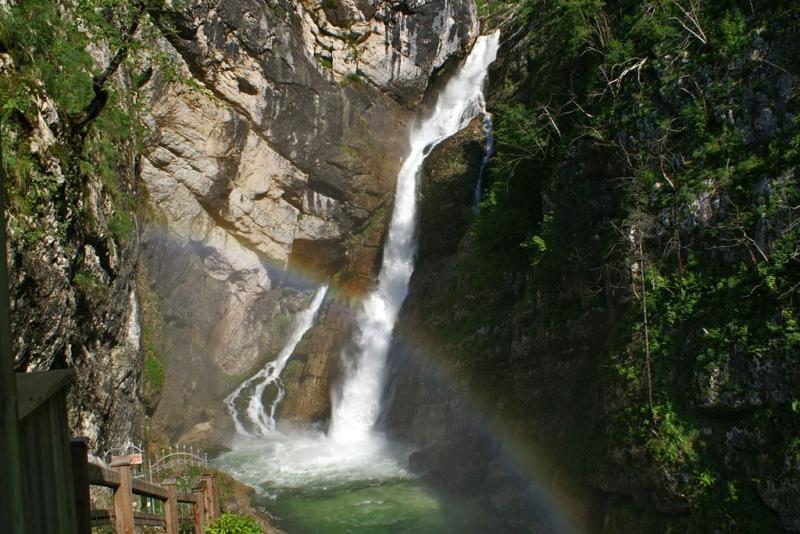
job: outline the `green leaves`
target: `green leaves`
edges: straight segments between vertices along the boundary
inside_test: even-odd
[[[163,363],[158,355],[155,351],[152,346],[145,346],[144,384],[150,395],[160,392],[165,380],[165,368]]]
[[[206,529],[209,534],[261,534],[262,531],[257,522],[253,518],[230,513],[224,513],[217,519],[210,524]]]
[[[61,108],[68,112],[75,112],[88,102],[92,95],[90,75],[93,63],[85,49],[89,42],[85,33],[79,30],[76,24],[59,12],[58,4],[44,0],[25,0],[10,7],[8,14],[0,18],[0,44],[9,51],[14,61],[16,71],[13,75],[17,84],[25,87],[24,92],[33,95],[38,93],[41,85],[54,98]],[[2,94],[3,108],[7,107],[6,101],[14,95]],[[9,80],[0,80],[0,86],[9,86]],[[12,75],[6,70],[6,76]]]
[[[475,227],[482,256],[503,258],[503,269],[523,274],[536,301],[530,313],[539,330],[550,321],[558,325],[540,335],[556,337],[573,328],[589,328],[581,320],[597,293],[609,295],[622,286],[629,288],[626,321],[618,321],[617,346],[597,358],[608,370],[603,386],[615,404],[609,415],[613,447],[647,452],[654,478],[690,500],[698,529],[744,530],[764,519],[765,512],[754,481],[747,477],[725,485],[732,475],[718,460],[726,426],[698,405],[698,380],[713,376],[722,394],[741,399],[753,369],[791,367],[800,351],[800,118],[800,92],[780,81],[800,63],[793,22],[798,7],[793,2],[649,1],[596,2],[573,0],[525,2],[533,11],[503,34],[522,36],[504,61],[508,75],[494,99],[497,153],[490,168],[491,183]],[[741,426],[759,425],[759,431],[783,444],[778,411],[800,413],[800,400],[774,409],[748,405],[758,423],[737,412]],[[652,365],[653,413],[647,400],[646,345]],[[604,310],[615,313],[617,301]]]

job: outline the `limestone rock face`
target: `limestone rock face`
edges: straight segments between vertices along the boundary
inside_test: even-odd
[[[295,350],[293,358],[297,365],[284,371],[284,381],[287,385],[286,397],[279,407],[278,415],[280,419],[296,423],[323,422],[331,415],[331,387],[338,378],[339,354],[341,349],[349,339],[353,326],[353,322],[360,300],[374,283],[380,266],[382,241],[387,228],[388,220],[384,215],[384,210],[378,210],[362,229],[348,238],[345,244],[348,253],[339,274],[341,280],[336,297],[319,315],[316,322]]]
[[[407,127],[414,114],[408,107],[422,100],[432,74],[460,56],[478,33],[476,10],[472,1],[436,0],[405,2],[360,0],[330,3],[281,0],[238,0],[231,2],[192,1],[163,16],[162,25],[171,28],[161,46],[174,60],[179,76],[189,83],[176,83],[157,73],[150,82],[149,127],[151,134],[141,170],[156,220],[144,233],[142,263],[164,319],[161,352],[167,368],[165,388],[153,421],[174,440],[202,421],[226,418],[221,399],[280,350],[293,314],[284,289],[297,285],[303,292],[335,275],[345,297],[321,310],[317,325],[297,349],[282,413],[299,422],[323,420],[329,411],[329,390],[350,321],[350,298],[368,286],[376,273],[383,236],[385,206],[393,191],[396,174],[407,150]],[[281,316],[286,324],[272,325]]]
[[[785,354],[772,354],[759,359],[755,359],[739,352],[733,352],[724,358],[722,365],[707,368],[701,367],[695,371],[695,378],[697,382],[696,401],[698,408],[720,412],[732,412],[756,409],[770,404],[791,402],[799,388],[798,379],[800,375],[800,363]]]
[[[459,54],[463,49],[463,43],[476,37],[476,11],[473,3],[429,0],[402,1],[368,0],[344,0],[340,2],[329,2],[314,0],[302,0],[297,7],[302,19],[304,45],[307,52],[323,62],[328,61],[335,78],[362,76],[369,82],[392,94],[404,103],[413,104],[418,102],[428,83],[430,73],[442,67],[451,56]]]
[[[44,217],[37,221],[38,236],[35,240],[21,230],[26,222],[20,219],[31,216],[7,208],[9,288],[14,366],[16,372],[44,372],[52,369],[75,368],[75,377],[68,391],[70,428],[73,435],[87,437],[91,449],[98,454],[140,435],[143,420],[139,310],[135,281],[139,244],[136,214],[130,214],[132,227],[126,236],[115,236],[109,227],[116,210],[112,195],[124,192],[134,198],[139,195],[133,179],[136,156],[132,146],[117,146],[128,163],[119,169],[119,190],[113,191],[104,185],[102,177],[91,173],[86,176],[83,204],[72,208],[91,215],[92,227],[82,221],[74,224],[82,230],[70,232],[64,230],[64,215],[54,204],[50,204]],[[56,144],[56,133],[62,122],[50,97],[43,93],[36,100],[36,126],[32,133],[32,149],[39,161],[42,180],[63,185],[65,178],[62,160],[52,150]]]

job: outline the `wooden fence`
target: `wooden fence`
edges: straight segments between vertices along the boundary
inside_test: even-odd
[[[78,518],[79,532],[90,532],[93,526],[114,525],[116,534],[134,534],[134,526],[149,526],[162,527],[167,534],[178,534],[181,523],[191,523],[195,534],[205,534],[205,525],[220,516],[218,486],[213,475],[204,475],[191,493],[178,492],[175,480],[167,480],[160,485],[133,478],[131,472],[133,455],[113,457],[110,469],[88,462],[86,441],[76,438],[71,444],[73,469]],[[109,510],[90,510],[90,486],[99,486],[113,489],[113,507]],[[134,495],[162,502],[163,514],[134,510]],[[183,516],[178,512],[181,507],[191,508],[191,513]]]
[[[70,457],[70,440],[67,422],[66,389],[73,376],[73,370],[60,370],[44,373],[21,373],[16,375],[16,381],[19,451],[18,463],[22,474],[22,486],[19,490],[23,498],[25,527],[10,528],[10,532],[22,534],[83,534],[84,530],[75,530],[76,507],[72,496],[73,478]],[[14,458],[1,458],[1,462],[13,462]],[[0,525],[0,531],[6,532],[7,525]],[[7,496],[0,495],[0,501]]]

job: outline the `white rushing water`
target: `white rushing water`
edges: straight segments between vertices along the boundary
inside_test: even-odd
[[[325,433],[312,429],[303,430],[295,429],[282,432],[276,430],[263,437],[239,436],[231,443],[231,451],[225,453],[216,460],[216,464],[239,480],[269,494],[297,488],[332,488],[360,481],[378,481],[407,478],[412,476],[404,466],[405,459],[412,450],[378,439],[371,440],[352,447],[345,447],[329,438]]]
[[[275,429],[275,411],[285,395],[285,389],[280,377],[283,370],[297,345],[311,326],[328,290],[328,285],[322,285],[317,290],[311,302],[307,308],[295,316],[287,342],[277,357],[257,373],[245,381],[225,399],[229,411],[239,434],[255,436],[265,436]],[[247,406],[244,416],[252,428],[248,429],[243,422],[243,418],[236,405],[242,394],[248,394]],[[265,407],[263,398],[266,388],[274,384],[278,390],[272,401]]]
[[[479,170],[478,177],[473,197],[473,212],[477,214],[482,199],[483,185],[486,170],[494,154],[495,146],[495,142],[493,132],[493,126],[492,115],[484,110],[483,124],[484,144],[484,152]]]
[[[404,162],[398,175],[392,216],[377,287],[366,299],[357,317],[357,326],[351,346],[343,352],[344,375],[340,390],[333,394],[333,410],[329,435],[335,441],[341,443],[367,442],[380,412],[380,403],[385,381],[387,354],[398,313],[407,295],[416,250],[417,182],[424,160],[436,145],[461,130],[484,109],[483,87],[488,71],[488,67],[496,58],[499,40],[499,31],[489,35],[479,37],[466,61],[454,77],[450,79],[439,96],[433,113],[426,119],[416,124],[410,133],[411,152]]]

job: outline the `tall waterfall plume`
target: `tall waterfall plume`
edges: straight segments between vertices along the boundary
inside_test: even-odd
[[[413,127],[410,133],[411,152],[404,162],[398,175],[393,210],[377,287],[366,299],[357,316],[355,333],[350,346],[343,351],[344,374],[341,388],[333,393],[333,408],[329,436],[337,442],[357,442],[369,439],[380,410],[380,401],[385,383],[387,355],[398,313],[407,295],[416,251],[417,181],[425,159],[435,146],[461,130],[484,109],[483,87],[488,71],[488,67],[496,58],[499,42],[499,31],[489,35],[479,37],[468,58],[454,77],[450,79],[439,96],[433,113]]]
[[[292,325],[290,335],[285,345],[277,357],[257,373],[240,384],[225,400],[238,433],[243,435],[264,436],[275,429],[275,414],[277,407],[285,395],[285,388],[280,376],[297,345],[313,324],[316,315],[320,308],[328,289],[328,285],[322,285],[317,289],[309,306],[301,312],[297,314]],[[278,391],[272,401],[265,407],[263,398],[266,388],[274,384]],[[241,414],[237,407],[237,402],[244,393],[249,393],[245,413]],[[248,429],[242,421],[243,415],[249,422],[253,429]]]

